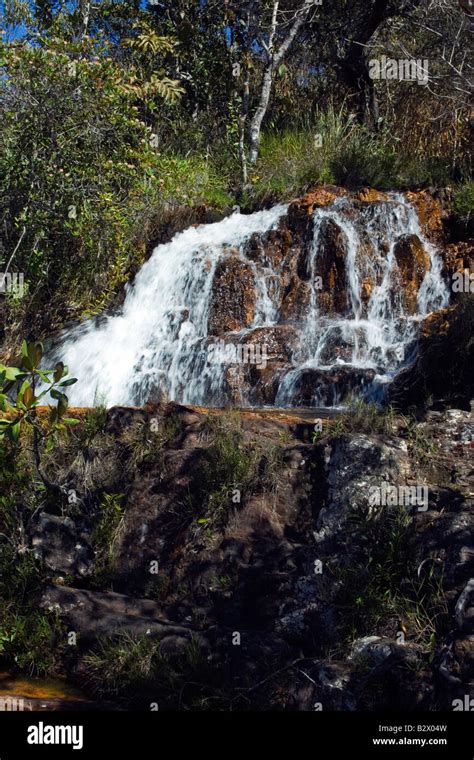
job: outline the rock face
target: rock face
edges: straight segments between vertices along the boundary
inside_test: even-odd
[[[41,609],[60,614],[74,630],[80,631],[82,636],[93,639],[105,635],[112,637],[124,633],[137,636],[145,634],[159,639],[167,649],[172,642],[174,647],[178,642],[183,646],[190,642],[193,636],[198,642],[199,632],[183,625],[173,625],[156,602],[149,599],[138,599],[111,592],[101,592],[70,588],[63,586],[50,586],[43,592],[40,602]]]
[[[408,313],[415,314],[417,296],[422,282],[427,273],[430,269],[430,259],[421,242],[417,235],[406,235],[399,239],[396,244],[394,250],[394,254],[398,267],[400,279],[397,290],[403,300]]]
[[[474,394],[474,386],[472,368],[474,361],[474,346],[470,337],[474,328],[474,304],[472,296],[467,296],[455,306],[435,312],[428,316],[422,324],[417,349],[417,357],[413,365],[408,367],[396,377],[389,390],[389,400],[399,408],[407,411],[409,408],[423,410],[429,405],[435,407],[457,405],[468,410]]]
[[[364,390],[368,388],[375,378],[375,372],[371,370],[364,370],[348,367],[336,367],[330,370],[324,371],[313,369],[304,369],[299,372],[294,387],[294,400],[297,406],[310,407],[329,406],[336,406],[353,393],[358,392],[362,394]]]
[[[334,220],[329,219],[322,222],[320,234],[321,243],[316,262],[316,276],[320,276],[325,284],[324,292],[319,297],[319,302],[324,312],[344,314],[348,308],[347,275],[346,265],[347,253],[347,247],[344,233]]]
[[[43,512],[39,516],[31,530],[31,544],[35,554],[38,558],[42,559],[46,566],[57,573],[72,574],[85,577],[91,573],[93,562],[93,553],[90,543],[90,535],[85,531],[80,529],[70,517],[60,517]]]
[[[342,430],[337,419],[327,422],[325,435],[313,445],[310,440],[315,420],[307,413],[254,412],[228,413],[172,406],[145,409],[112,408],[101,440],[109,453],[121,460],[121,480],[113,484],[114,492],[127,493],[122,526],[115,541],[108,575],[88,578],[73,570],[78,582],[60,586],[54,579],[40,593],[41,608],[55,612],[92,649],[103,636],[113,640],[119,635],[144,636],[172,663],[178,658],[186,685],[198,677],[182,660],[190,646],[210,668],[199,687],[210,699],[231,689],[233,709],[313,710],[317,701],[327,710],[452,709],[452,701],[474,688],[473,653],[474,594],[469,583],[474,574],[472,475],[473,415],[466,411],[431,412],[413,435],[400,418],[389,432],[355,431]],[[160,702],[160,709],[196,709],[186,686],[182,704],[176,703],[176,689]],[[137,466],[137,439],[143,444],[152,419],[161,432],[156,444],[149,443]],[[80,649],[72,672],[87,687],[88,665]],[[278,334],[274,336],[275,359],[286,361],[285,345]],[[43,538],[43,561],[51,557],[47,536],[55,547],[54,531]],[[392,504],[386,493],[412,494]],[[427,487],[427,500],[415,499],[420,484]],[[420,620],[419,594],[427,617]],[[128,697],[134,703],[141,698],[136,689]],[[154,562],[159,572],[149,573]]]
[[[228,392],[235,403],[242,404],[244,398],[255,401],[255,406],[262,402],[269,405],[274,404],[278,388],[278,381],[280,373],[291,367],[291,360],[293,352],[298,344],[296,329],[290,325],[278,325],[273,327],[257,328],[249,331],[238,341],[237,345],[241,345],[249,352],[253,350],[255,361],[247,363],[240,363],[229,367],[226,371],[226,381]]]
[[[257,340],[271,356],[264,368],[232,365],[226,368],[221,396],[241,405],[267,405],[283,398],[286,405],[336,404],[353,392],[380,396],[402,362],[414,349],[415,334],[408,346],[405,328],[411,317],[418,315],[434,290],[440,287],[438,268],[433,275],[435,284],[424,290],[423,306],[418,297],[425,279],[432,269],[433,242],[441,252],[444,283],[450,287],[453,274],[474,269],[471,244],[464,242],[450,242],[443,223],[445,216],[441,201],[428,192],[406,193],[406,199],[418,210],[420,234],[404,231],[418,226],[412,212],[389,194],[368,188],[353,193],[329,185],[315,188],[291,203],[275,229],[251,235],[239,250],[230,250],[218,264],[214,275],[209,323],[209,333],[240,345]],[[384,335],[392,336],[393,347],[384,346]],[[380,305],[380,297],[385,291],[388,296],[386,306]],[[275,341],[285,344],[284,350],[275,350]],[[291,378],[297,378],[297,383],[290,387]]]
[[[224,333],[242,329],[251,325],[253,319],[255,306],[255,282],[251,267],[234,256],[229,256],[219,262],[216,268],[213,284],[213,293],[209,321],[209,335],[220,335]]]

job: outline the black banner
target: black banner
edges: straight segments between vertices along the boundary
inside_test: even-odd
[[[15,760],[21,757],[93,758],[102,757],[139,758],[173,754],[183,758],[199,752],[208,756],[261,755],[268,758],[271,751],[281,756],[283,749],[293,746],[292,754],[310,753],[316,757],[330,757],[333,751],[339,757],[358,755],[362,757],[473,760],[473,721],[470,712],[393,714],[316,712],[312,713],[265,713],[77,712],[0,712],[0,760]]]

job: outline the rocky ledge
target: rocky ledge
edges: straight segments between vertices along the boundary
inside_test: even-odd
[[[161,709],[357,710],[392,709],[425,710],[452,709],[453,700],[472,694],[474,683],[474,527],[472,461],[474,418],[469,411],[430,412],[421,424],[402,418],[361,418],[360,412],[316,423],[312,413],[258,412],[214,412],[193,408],[149,405],[146,409],[114,408],[107,413],[101,428],[75,451],[69,447],[55,452],[47,470],[63,483],[64,503],[44,510],[31,525],[30,542],[46,573],[37,601],[44,612],[58,616],[66,635],[77,634],[77,640],[57,666],[94,696],[146,709],[156,701]],[[109,533],[102,519],[112,494],[120,495],[119,521],[108,511]]]

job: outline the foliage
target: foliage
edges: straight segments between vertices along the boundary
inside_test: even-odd
[[[7,439],[14,443],[18,442],[22,426],[27,425],[34,429],[35,441],[39,438],[45,439],[47,450],[54,445],[52,435],[59,430],[63,430],[68,426],[77,424],[77,420],[67,417],[68,399],[63,390],[78,381],[74,378],[66,378],[69,370],[62,362],[58,362],[53,370],[40,369],[44,346],[39,342],[29,342],[23,341],[20,367],[10,367],[0,364],[0,445]],[[49,425],[46,432],[38,420],[37,409],[43,399],[49,395],[57,403],[56,408],[50,408]]]
[[[134,245],[140,215],[159,195],[157,155],[150,138],[150,131],[139,113],[142,102],[148,104],[156,97],[170,101],[180,95],[172,81],[154,74],[144,82],[142,69],[132,62],[125,68],[112,58],[107,42],[89,39],[72,43],[57,36],[39,37],[36,45],[0,42],[0,113],[2,124],[0,170],[2,249],[13,270],[24,272],[28,285],[29,308],[38,308],[60,291],[66,300],[85,304],[102,290],[110,294],[123,282],[137,255]]]
[[[60,627],[57,616],[39,613],[36,604],[37,594],[43,581],[43,575],[40,563],[30,551],[18,553],[10,543],[0,540],[0,657],[4,658],[10,667],[15,667],[25,671],[34,676],[48,674],[54,668],[57,651],[56,645]]]
[[[122,504],[123,494],[110,494],[104,493],[97,510],[98,514],[95,520],[94,527],[91,538],[96,557],[95,562],[95,572],[96,578],[106,579],[111,572],[114,558],[114,548],[123,523],[124,511]]]
[[[432,643],[434,634],[447,624],[447,612],[441,600],[442,579],[431,566],[429,571],[419,574],[415,532],[413,528],[412,519],[403,507],[391,508],[382,507],[371,513],[364,510],[351,510],[346,536],[357,535],[358,553],[338,570],[339,590],[335,603],[340,613],[341,627],[349,642],[359,637],[376,632],[379,624],[384,623],[392,616],[398,621],[398,625],[408,629],[409,637],[428,645]]]
[[[0,626],[0,655],[6,660],[10,667],[15,667],[35,677],[49,675],[54,671],[56,661],[58,637],[61,630],[60,624],[55,616],[49,616],[32,609],[26,613],[20,614],[12,610],[5,610],[0,602],[1,621]]]
[[[84,663],[89,687],[98,695],[122,699],[126,705],[137,703],[150,709],[150,703],[158,703],[160,709],[227,709],[231,698],[229,686],[225,692],[224,674],[209,662],[198,641],[193,638],[180,653],[171,659],[160,651],[160,642],[151,635],[135,636],[124,632],[114,638],[103,638],[95,649],[84,656]]]
[[[464,216],[470,216],[474,210],[474,181],[468,181],[461,184],[456,187],[454,197],[452,204],[453,210]]]

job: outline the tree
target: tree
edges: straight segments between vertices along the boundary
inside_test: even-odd
[[[286,3],[284,9],[280,0],[272,0],[271,4],[263,0],[250,0],[245,6],[230,4],[235,16],[234,23],[230,27],[231,53],[238,52],[234,60],[234,73],[241,77],[241,103],[239,123],[239,153],[241,165],[243,185],[247,186],[248,174],[248,164],[253,165],[257,162],[260,144],[262,125],[268,110],[273,85],[277,74],[304,23],[308,20],[311,10],[319,5],[318,0],[300,0],[296,7]],[[261,79],[258,84],[258,75],[261,71]],[[249,116],[253,107],[253,115]]]
[[[268,108],[272,86],[278,68],[282,63],[303,24],[308,17],[310,10],[316,5],[315,0],[305,0],[295,12],[292,18],[286,20],[285,26],[289,25],[289,29],[279,46],[277,46],[279,21],[278,19],[280,7],[279,0],[275,0],[273,4],[271,21],[267,43],[262,35],[261,43],[265,52],[266,62],[262,82],[259,102],[250,123],[250,141],[249,160],[251,164],[255,164],[258,157],[261,133],[262,123]]]

